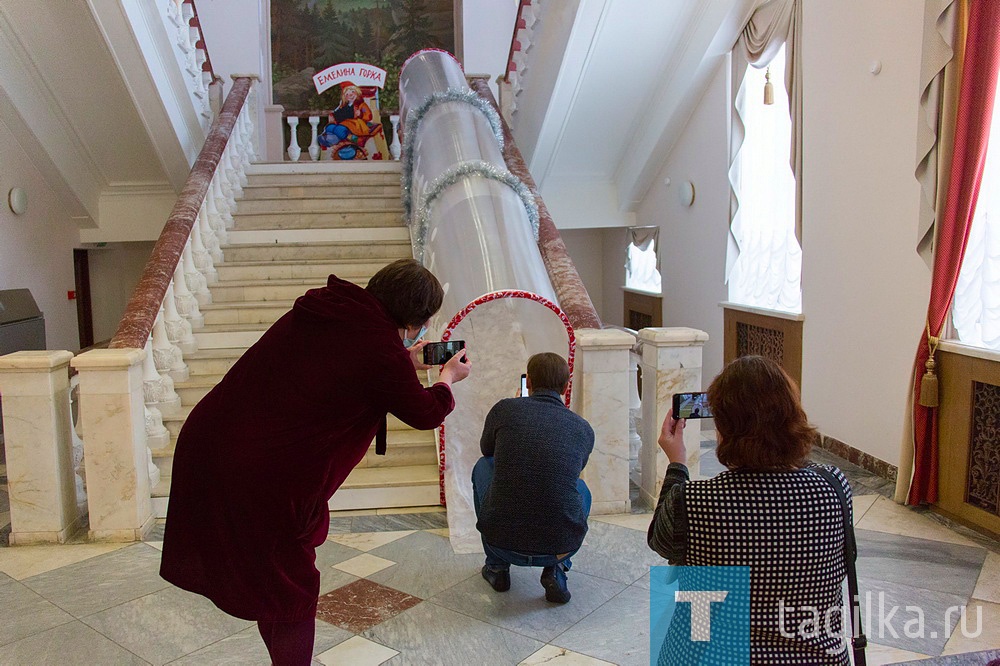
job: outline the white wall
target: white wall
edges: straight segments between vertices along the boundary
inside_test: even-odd
[[[823,432],[893,464],[897,463],[910,372],[926,313],[929,285],[929,271],[916,253],[919,188],[914,176],[923,3],[910,0],[812,0],[804,4],[803,63],[804,80],[803,271],[804,348],[803,353],[803,401],[811,418]],[[874,59],[882,62],[881,74],[873,77],[868,68]]]
[[[561,229],[559,232],[566,246],[568,254],[572,259],[579,275],[589,294],[596,311],[603,321],[605,321],[603,289],[604,281],[603,258],[603,245],[604,235],[602,229],[585,229],[565,230]]]
[[[101,342],[110,339],[116,331],[131,295],[152,252],[154,242],[134,242],[130,243],[114,243],[102,248],[90,248],[88,254],[91,290],[93,329],[95,342]]]
[[[0,121],[0,289],[29,288],[45,319],[48,348],[76,351],[79,347],[76,302],[68,299],[67,292],[75,290],[73,250],[77,245],[80,230],[61,206],[55,193],[43,178],[6,124]],[[28,210],[22,215],[14,215],[7,204],[8,193],[13,186],[23,188],[28,194]]]
[[[506,72],[507,59],[510,48],[519,0],[461,0],[461,20],[456,19],[457,26],[456,55],[462,62],[466,72],[472,74],[488,74],[490,78],[490,85],[495,98],[499,99],[495,79]]]
[[[719,304],[728,297],[724,280],[728,225],[729,186],[727,173],[728,153],[728,62],[723,62],[716,72],[678,141],[636,212],[636,226],[659,226],[664,326],[684,326],[706,331],[710,337],[703,350],[703,378],[706,386],[721,369],[723,356],[723,312]],[[680,201],[679,186],[684,181],[693,182],[696,194],[694,204],[689,207]]]

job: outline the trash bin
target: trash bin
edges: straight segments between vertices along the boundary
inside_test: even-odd
[[[44,350],[46,346],[45,324],[43,315],[28,289],[12,289],[10,290],[0,290],[0,355],[27,350]],[[3,426],[2,421],[2,411],[0,411],[0,441],[2,441]]]

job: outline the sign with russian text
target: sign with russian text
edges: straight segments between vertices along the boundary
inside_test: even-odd
[[[386,71],[373,65],[362,63],[341,63],[327,68],[314,75],[313,79],[317,92],[321,93],[337,85],[347,82],[360,87],[374,87],[383,88],[386,80]]]

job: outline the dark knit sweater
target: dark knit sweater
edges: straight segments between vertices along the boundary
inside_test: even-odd
[[[579,549],[587,530],[587,520],[576,484],[594,446],[594,433],[587,421],[566,407],[557,392],[535,391],[531,397],[504,399],[493,406],[486,419],[481,440],[481,449],[484,456],[494,456],[495,476],[484,501],[477,527],[489,545],[528,554],[561,554]]]

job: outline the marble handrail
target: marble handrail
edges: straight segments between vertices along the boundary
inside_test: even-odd
[[[167,290],[192,231],[205,198],[253,83],[253,77],[237,77],[223,107],[210,128],[209,134],[172,211],[153,249],[151,256],[133,293],[117,331],[110,344],[110,348],[144,349]]]
[[[514,141],[510,128],[500,116],[504,135],[503,156],[509,171],[522,180],[536,198],[539,215],[539,250],[560,304],[575,329],[587,328],[601,329],[603,324],[550,215],[522,156]],[[469,86],[499,111],[486,77],[469,76]]]

